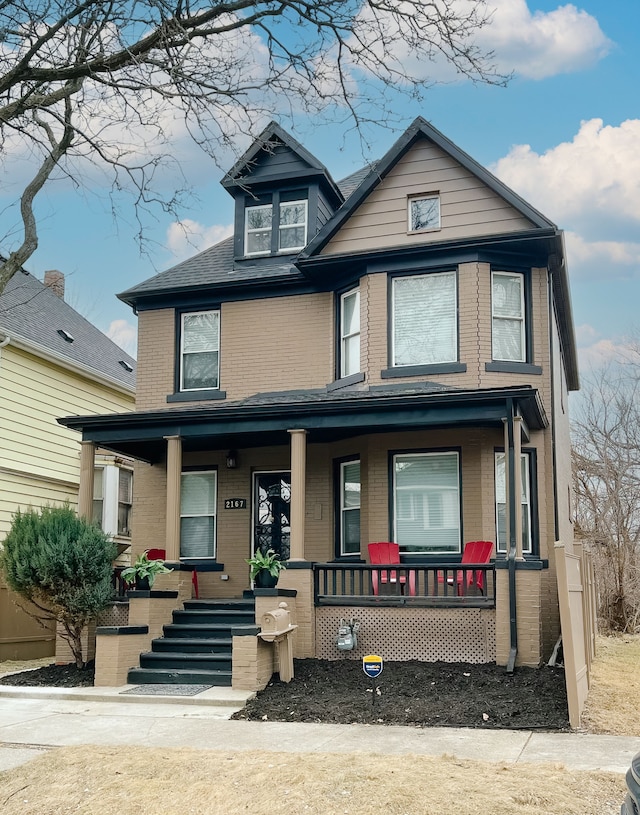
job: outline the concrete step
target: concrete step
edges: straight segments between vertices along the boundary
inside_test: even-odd
[[[230,670],[182,670],[178,669],[172,670],[149,668],[131,668],[128,674],[128,683],[136,685],[153,684],[172,684],[224,686],[230,687],[232,682],[232,674]]]
[[[184,652],[168,653],[147,652],[140,654],[140,668],[161,669],[171,671],[177,670],[182,671],[231,671],[232,667],[231,651],[226,654],[212,653],[188,653]]]
[[[255,620],[255,612],[252,610],[211,609],[199,610],[188,609],[173,611],[173,623],[178,624],[228,624],[232,625],[239,624],[253,624]]]
[[[172,638],[165,637],[154,639],[151,644],[153,652],[163,653],[168,652],[197,653],[231,653],[232,643],[232,637],[203,638],[182,638],[178,637]]]
[[[193,599],[184,601],[184,608],[187,610],[219,610],[224,609],[233,610],[243,610],[255,612],[255,600],[251,599],[243,599],[231,598],[229,599]]]

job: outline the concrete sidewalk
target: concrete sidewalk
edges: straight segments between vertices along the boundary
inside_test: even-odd
[[[541,733],[528,731],[485,730],[457,728],[422,728],[376,725],[350,725],[233,721],[228,718],[251,695],[223,688],[211,689],[190,697],[122,695],[125,688],[89,688],[65,689],[0,686],[0,770],[17,766],[53,747],[72,745],[109,745],[163,747],[187,747],[216,750],[252,750],[343,753],[362,752],[387,754],[450,755],[465,759],[478,759],[514,764],[522,762],[549,762],[562,764],[569,769],[626,772],[634,754],[640,750],[640,739],[575,733]]]

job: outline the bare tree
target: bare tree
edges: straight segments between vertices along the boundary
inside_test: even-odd
[[[599,616],[602,625],[610,630],[630,633],[640,631],[640,353],[630,345],[625,356],[625,361],[613,364],[592,375],[583,388],[576,419],[572,422],[574,482],[577,506],[577,533],[589,544],[594,556],[598,590]]]
[[[20,211],[18,245],[0,265],[0,290],[38,246],[34,198],[49,179],[65,176],[80,186],[89,160],[109,169],[113,191],[132,191],[136,214],[155,204],[175,214],[180,199],[177,193],[159,194],[158,169],[171,157],[170,142],[184,131],[214,159],[222,147],[232,146],[238,133],[248,133],[275,113],[290,117],[297,112],[347,118],[359,129],[368,122],[388,121],[393,94],[422,95],[445,65],[450,71],[479,82],[503,84],[507,78],[496,73],[490,55],[474,46],[474,35],[491,17],[484,0],[322,0],[229,0],[215,3],[199,0],[0,0],[0,153],[6,168],[9,156],[28,156],[35,170],[16,198]]]

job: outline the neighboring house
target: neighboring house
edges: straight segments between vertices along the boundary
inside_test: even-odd
[[[200,597],[239,597],[250,585],[245,560],[256,546],[271,547],[290,560],[278,586],[296,590],[297,656],[337,658],[336,635],[341,618],[360,621],[358,656],[375,652],[389,659],[435,659],[539,665],[549,654],[560,633],[553,544],[573,545],[567,392],[579,386],[563,237],[557,227],[421,118],[417,119],[379,162],[336,185],[327,169],[276,124],[271,124],[221,182],[236,202],[234,236],[119,295],[139,316],[137,411],[131,415],[66,418],[63,424],[82,431],[84,441],[136,459],[132,549],[165,548],[167,559],[198,570]],[[494,560],[485,571],[482,591],[460,596],[445,578],[460,561],[466,541],[494,541]],[[405,594],[375,593],[367,545],[380,540],[399,543]]]
[[[58,272],[46,272],[44,284],[25,271],[19,271],[10,281],[0,298],[0,544],[9,529],[15,510],[66,502],[76,506],[79,492],[80,458],[77,434],[61,426],[56,420],[61,414],[122,412],[133,409],[135,404],[135,361],[64,301],[64,276]],[[120,456],[106,453],[96,457],[95,517],[123,548],[130,543],[130,521],[132,462]],[[0,581],[0,659],[29,658],[54,654],[53,634],[45,634],[38,625],[16,607],[12,593]]]

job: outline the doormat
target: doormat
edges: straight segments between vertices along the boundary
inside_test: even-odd
[[[169,696],[194,696],[214,686],[201,685],[163,684],[149,684],[122,691],[121,694],[138,695],[152,695],[156,696],[160,695]]]

